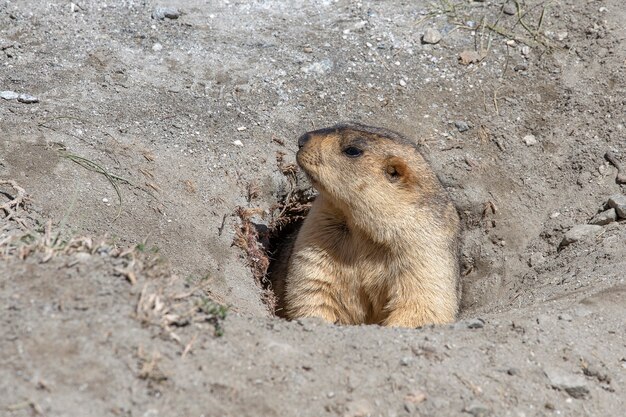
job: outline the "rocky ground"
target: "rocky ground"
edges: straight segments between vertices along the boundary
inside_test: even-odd
[[[255,1],[0,1],[0,393],[0,415],[254,416],[289,415],[314,416],[470,415],[475,416],[619,416],[626,407],[626,244],[625,198],[626,124],[626,10],[620,0],[484,1]],[[286,197],[307,186],[293,170],[296,139],[302,132],[350,119],[397,130],[418,143],[456,202],[465,227],[463,309],[458,324],[420,329],[390,329],[373,326],[338,327],[311,320],[288,322],[272,316],[261,275],[269,258],[255,239],[263,240],[264,226],[275,227]]]

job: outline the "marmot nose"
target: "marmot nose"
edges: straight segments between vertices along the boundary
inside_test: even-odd
[[[301,148],[311,139],[311,135],[308,133],[307,133],[303,135],[298,139],[298,144],[299,148]]]

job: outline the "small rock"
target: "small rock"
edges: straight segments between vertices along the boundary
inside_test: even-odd
[[[521,49],[521,54],[526,57],[529,55],[531,50],[530,47],[525,45]]]
[[[20,94],[17,98],[18,101],[22,103],[29,104],[38,103],[39,101],[40,100],[36,97],[28,94]]]
[[[153,10],[152,15],[152,19],[163,20],[166,18],[171,19],[177,19],[181,16],[181,12],[178,8],[172,7],[158,7]]]
[[[520,372],[519,369],[515,368],[510,368],[506,371],[508,375],[513,376],[519,375]]]
[[[403,366],[408,366],[411,362],[411,358],[409,357],[403,357],[400,361],[400,365]]]
[[[558,315],[558,319],[564,321],[570,322],[574,319],[573,318],[570,314],[565,313],[561,313],[563,314]]]
[[[470,129],[470,128],[469,124],[463,121],[456,121],[455,123],[455,127],[457,128],[459,132],[464,132]]]
[[[598,171],[600,175],[605,176],[609,173],[609,169],[607,165],[605,164],[598,166]]]
[[[616,221],[617,217],[616,209],[611,208],[598,214],[592,218],[589,222],[589,224],[602,226],[610,223]]]
[[[508,3],[506,4],[505,4],[502,10],[504,14],[509,15],[514,15],[517,13],[517,9],[514,3]]]
[[[523,71],[529,70],[528,69],[528,64],[526,63],[522,63],[514,66],[514,71],[518,72]]]
[[[239,126],[241,127],[237,127],[237,131],[243,131],[247,130],[247,127],[245,126]]]
[[[106,204],[107,203],[109,202],[108,197],[107,199],[106,197],[102,199],[102,202]]]
[[[399,84],[400,86],[405,87],[407,84],[405,80],[404,79],[400,79]]]
[[[534,267],[539,265],[543,263],[545,260],[544,256],[540,253],[533,253],[530,257],[528,261],[529,266]]]
[[[528,146],[532,146],[538,143],[538,142],[535,136],[531,134],[532,135],[527,135],[523,137],[523,139],[524,143]]]
[[[156,52],[158,52],[162,50],[163,48],[162,44],[158,43],[156,43],[152,46],[152,50]]]
[[[441,41],[442,37],[441,33],[437,30],[435,29],[429,28],[427,29],[426,29],[422,37],[422,42],[426,44],[436,44]]]
[[[586,386],[586,382],[584,377],[574,374],[570,374],[558,369],[549,367],[550,368],[544,368],[544,372],[548,378],[550,383],[553,388],[567,392],[571,397],[579,399],[583,398],[589,394],[589,390]]]
[[[603,230],[602,226],[585,224],[586,225],[577,225],[571,228],[565,235],[563,239],[560,244],[560,248],[566,246],[570,244],[586,238],[590,236],[595,236]]]
[[[474,403],[476,404],[472,404],[464,410],[464,412],[468,413],[475,417],[486,417],[490,416],[492,412],[489,408],[484,405],[479,403]]]
[[[476,319],[471,319],[467,321],[467,328],[472,329],[479,329],[484,327],[485,322],[483,319],[479,318],[474,318]]]
[[[599,382],[603,382],[609,384],[611,383],[611,379],[610,375],[597,364],[595,363],[590,363],[583,359],[582,364],[583,373],[587,376],[592,377],[596,377]]]
[[[618,218],[622,219],[626,219],[626,195],[618,194],[611,196],[608,200],[608,206],[615,209]]]
[[[11,91],[0,91],[0,98],[7,100],[14,100],[18,98],[19,96],[19,94],[15,92]]]
[[[236,140],[232,142],[232,144],[239,147],[243,147],[244,146],[241,140]]]

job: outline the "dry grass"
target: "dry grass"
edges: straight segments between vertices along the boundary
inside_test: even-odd
[[[7,193],[2,192],[2,193],[12,199],[0,205],[0,211],[4,213],[6,222],[12,220],[19,224],[23,229],[27,229],[25,221],[18,216],[18,211],[21,206],[22,208],[27,200],[27,192],[13,180],[0,180],[0,185],[8,185],[14,189],[17,193],[14,197]]]

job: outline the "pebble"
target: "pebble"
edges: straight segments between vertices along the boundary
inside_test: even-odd
[[[491,415],[492,413],[490,409],[484,405],[479,403],[476,403],[472,404],[464,410],[465,412],[470,414],[475,417],[486,417]]]
[[[524,71],[528,70],[528,64],[524,63],[522,63],[514,66],[514,71],[518,72],[520,71]]]
[[[104,198],[103,197],[102,202],[106,204],[107,203],[109,202],[108,198]]]
[[[506,370],[507,374],[511,376],[515,376],[520,374],[520,372],[518,368],[510,368]]]
[[[247,127],[245,126],[239,126],[241,127],[237,127],[237,131],[243,131],[247,130]]]
[[[622,219],[626,219],[626,195],[618,194],[611,196],[608,200],[608,206],[615,209],[618,218]]]
[[[422,42],[426,44],[436,44],[440,42],[442,38],[442,37],[441,33],[437,30],[435,29],[430,28],[426,29],[422,37]]]
[[[538,142],[535,136],[533,135],[527,135],[523,137],[523,139],[524,143],[528,146],[532,146],[538,143]]]
[[[404,79],[400,79],[399,84],[400,86],[405,87],[407,84],[405,80]]]
[[[514,3],[508,3],[506,4],[505,4],[502,10],[504,14],[509,15],[514,15],[517,13],[517,9]]]
[[[0,91],[0,98],[7,100],[14,100],[18,98],[19,94],[15,92],[11,91]]]
[[[459,132],[464,132],[470,129],[470,128],[469,124],[463,121],[456,121],[455,123],[455,127],[457,128]]]
[[[521,54],[526,57],[527,56],[529,55],[531,50],[530,47],[525,45],[521,49]]]
[[[244,146],[241,140],[236,140],[232,142],[232,144],[239,147],[243,147]]]
[[[561,313],[563,314],[558,315],[558,319],[564,321],[570,322],[574,319],[573,318],[570,314],[565,313]]]
[[[25,104],[29,104],[38,103],[39,101],[40,100],[36,97],[28,94],[20,94],[17,98],[18,101]]]
[[[158,43],[156,43],[152,46],[152,50],[156,52],[158,52],[162,50],[163,48],[162,44]]]
[[[484,327],[485,321],[482,319],[478,318],[474,318],[467,321],[467,328],[472,329],[479,329]]]
[[[163,20],[166,18],[171,19],[177,19],[181,16],[181,12],[178,8],[172,7],[158,7],[153,10],[152,15],[152,19]]]
[[[557,39],[560,41],[561,41],[565,40],[568,36],[568,32],[564,31],[562,32],[558,32],[556,35]]]
[[[586,225],[577,225],[571,228],[565,235],[559,246],[563,247],[583,239],[590,236],[595,236],[603,230],[602,226],[585,224]]]
[[[544,369],[544,372],[549,380],[552,387],[559,390],[564,391],[572,397],[578,399],[583,398],[589,394],[589,390],[586,386],[586,382],[585,378],[579,375],[571,374],[565,372],[559,369],[549,367]]]
[[[611,208],[598,214],[592,218],[589,222],[589,224],[602,226],[610,223],[616,221],[617,217],[616,209]]]
[[[528,261],[529,266],[534,267],[539,265],[543,263],[545,260],[544,256],[540,253],[533,253],[530,257]]]
[[[403,407],[406,412],[410,415],[414,414],[416,411],[416,405],[409,402],[404,402]]]
[[[409,357],[403,357],[400,361],[400,365],[402,366],[406,366],[410,365],[411,361],[411,358]]]

